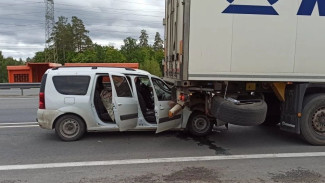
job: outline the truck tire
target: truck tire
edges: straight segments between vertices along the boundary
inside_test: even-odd
[[[221,97],[214,97],[212,105],[212,114],[218,119],[227,123],[242,126],[256,126],[261,124],[265,121],[267,110],[267,104],[261,99],[258,100],[258,102],[246,103],[240,104],[236,104],[226,100]]]
[[[323,94],[315,94],[317,95],[312,95],[305,98],[304,102],[304,106],[302,114],[301,125],[300,123],[301,133],[302,137],[308,142],[313,145],[325,145],[325,95]]]
[[[74,141],[78,140],[84,135],[86,131],[86,127],[84,121],[79,117],[75,115],[68,114],[68,115],[61,116],[57,121],[55,125],[55,131],[58,137],[63,141]]]
[[[209,120],[209,119],[204,113],[200,112],[194,112],[190,117],[187,126],[187,132],[194,136],[200,136],[198,137],[210,135],[209,134],[213,131],[212,130],[214,123]]]

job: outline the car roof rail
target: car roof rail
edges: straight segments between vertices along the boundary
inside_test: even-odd
[[[137,71],[135,69],[131,68],[125,68],[126,70],[131,71]]]
[[[61,67],[56,67],[51,70],[59,70],[61,68],[90,68],[94,70],[100,68],[117,68],[124,69],[128,71],[136,71],[135,69],[127,67],[105,67],[89,66],[59,66]]]

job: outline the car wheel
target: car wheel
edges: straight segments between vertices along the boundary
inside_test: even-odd
[[[55,125],[55,131],[59,138],[64,141],[75,141],[80,139],[84,134],[86,130],[85,124],[83,120],[79,117],[75,115],[64,115],[59,118]]]
[[[304,102],[304,106],[302,114],[302,118],[300,126],[301,128],[301,134],[305,140],[311,144],[316,145],[325,145],[325,95],[314,95],[307,97]]]
[[[188,129],[187,129],[190,134],[196,136],[205,136],[211,133],[212,129],[214,124],[210,121],[208,117],[202,113],[198,112],[194,112],[189,119],[188,124]]]

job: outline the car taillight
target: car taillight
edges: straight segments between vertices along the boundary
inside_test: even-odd
[[[42,92],[40,92],[39,95],[39,109],[45,109],[45,94]]]

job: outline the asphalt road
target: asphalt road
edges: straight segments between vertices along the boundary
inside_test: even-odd
[[[35,122],[37,117],[36,112],[38,105],[38,98],[33,97],[27,98],[14,98],[0,97],[0,114],[1,118],[0,119],[0,123],[3,122],[9,123],[8,122],[14,123],[19,122]]]
[[[152,132],[98,133],[89,133],[80,141],[67,143],[59,141],[53,131],[44,130],[36,127],[34,123],[25,123],[35,121],[38,100],[36,96],[31,96],[19,99],[3,96],[0,101],[0,183],[15,183],[28,182],[32,183],[57,182],[85,183],[100,182],[286,182],[325,182],[325,147],[312,146],[301,140],[299,136],[280,131],[278,128],[260,127],[242,127],[232,126],[228,129],[223,127],[214,130],[213,134],[206,138],[195,138],[187,136],[180,132],[167,132],[157,135]]]

